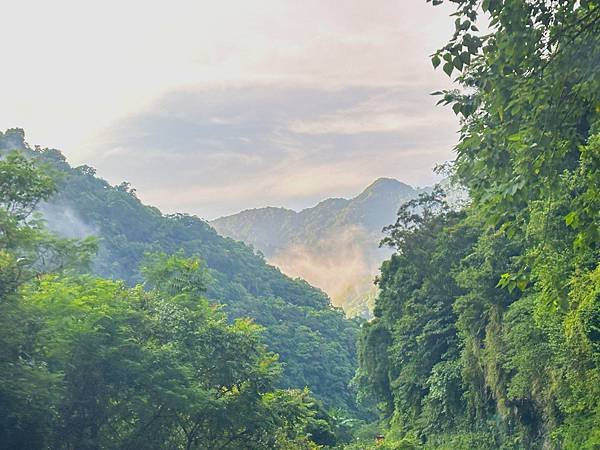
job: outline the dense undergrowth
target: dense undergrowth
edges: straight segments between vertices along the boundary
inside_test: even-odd
[[[452,166],[453,178],[469,190],[470,204],[461,211],[451,211],[439,195],[424,196],[402,208],[385,241],[397,251],[382,267],[374,320],[364,326],[360,340],[360,368],[356,379],[365,398],[377,397],[382,415],[380,427],[388,437],[383,448],[487,449],[600,449],[600,165],[600,6],[596,1],[577,2],[457,0],[456,33],[449,44],[432,57],[433,66],[441,64],[448,75],[457,72],[462,91],[441,92],[442,103],[450,104],[463,121],[456,159]],[[481,34],[474,23],[481,12],[489,19],[489,34]]]

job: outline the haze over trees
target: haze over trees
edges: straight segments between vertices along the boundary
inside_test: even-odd
[[[266,327],[263,336],[270,350],[277,352],[285,365],[281,386],[302,388],[308,385],[328,406],[351,410],[355,408],[354,395],[345,388],[353,376],[356,360],[355,343],[358,327],[355,322],[345,320],[341,309],[332,308],[326,295],[301,280],[292,280],[266,264],[263,258],[241,243],[221,237],[205,222],[195,217],[182,214],[166,216],[156,209],[142,204],[135,195],[135,191],[125,183],[114,187],[96,177],[94,169],[86,166],[71,169],[60,152],[50,149],[31,149],[24,141],[24,133],[20,130],[8,130],[0,139],[0,149],[20,149],[56,173],[58,179],[56,191],[50,200],[41,206],[50,228],[79,238],[88,233],[98,237],[98,251],[91,264],[92,273],[102,277],[124,281],[131,286],[144,281],[140,269],[145,253],[181,254],[201,258],[206,267],[206,297],[225,306],[225,310],[233,318],[249,317]]]
[[[211,221],[211,225],[221,234],[247,243],[264,254],[267,260],[281,269],[284,273],[302,278],[326,291],[336,305],[342,307],[348,316],[368,316],[376,291],[373,280],[382,261],[391,255],[387,248],[379,248],[379,242],[383,237],[382,228],[393,221],[397,210],[405,202],[415,197],[422,191],[394,179],[380,178],[353,199],[333,198],[324,200],[315,206],[298,212],[283,208],[268,207],[248,210]]]
[[[331,306],[326,295],[301,280],[287,278],[244,245],[219,236],[204,222],[188,215],[163,216],[157,209],[142,205],[126,183],[113,187],[96,177],[91,167],[70,168],[57,150],[28,147],[22,130],[12,129],[0,134],[0,207],[0,246],[2,375],[0,379],[0,448],[296,448],[333,443],[345,436],[341,421],[361,414],[348,387],[356,365],[355,343],[358,325],[344,318],[342,311]],[[45,211],[52,229],[72,232],[77,237],[62,236],[49,230],[39,211]],[[337,411],[335,420],[326,411]]]

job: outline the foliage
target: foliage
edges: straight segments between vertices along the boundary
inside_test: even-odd
[[[24,288],[19,306],[30,331],[20,345],[30,361],[41,364],[55,398],[42,406],[49,424],[41,439],[54,448],[271,448],[280,432],[292,441],[309,433],[303,431],[316,421],[312,402],[307,392],[274,390],[274,382],[280,370],[276,356],[267,352],[260,339],[260,328],[245,319],[229,325],[224,314],[210,305],[206,300],[184,291],[172,296],[161,291],[145,291],[138,287],[129,290],[122,283],[88,277],[62,278],[48,275]],[[32,445],[28,437],[38,423],[30,408],[20,412],[31,424],[22,419],[6,431],[22,430],[21,446]],[[3,441],[14,445],[15,441],[5,435]],[[29,385],[21,386],[21,390],[30,389]]]
[[[354,393],[347,388],[356,368],[356,340],[359,325],[354,321],[346,320],[341,309],[332,307],[326,295],[300,279],[292,280],[273,267],[266,264],[262,256],[243,244],[220,236],[205,222],[199,218],[182,214],[164,215],[155,208],[143,205],[127,182],[113,187],[95,175],[95,170],[87,165],[72,169],[57,150],[28,147],[21,129],[12,129],[0,135],[0,152],[18,148],[25,156],[59,175],[55,196],[40,206],[51,229],[77,237],[93,235],[98,237],[99,251],[92,264],[93,273],[102,277],[125,280],[129,286],[144,282],[151,288],[156,280],[143,278],[140,268],[146,254],[178,255],[202,259],[206,267],[198,282],[206,287],[206,296],[211,302],[223,304],[230,319],[250,317],[266,329],[261,335],[269,349],[279,354],[284,373],[278,382],[278,387],[302,389],[307,386],[329,408],[335,407],[356,413]],[[157,257],[159,265],[168,273],[170,256]]]
[[[45,272],[85,267],[96,248],[94,239],[79,241],[59,238],[46,231],[39,217],[34,212],[40,201],[49,198],[55,191],[54,179],[37,169],[33,163],[17,152],[11,152],[5,158],[0,160],[0,296],[6,296],[15,292],[19,285]]]
[[[22,263],[24,268],[37,276],[13,279],[13,289],[0,294],[0,448],[107,449],[120,448],[171,449],[259,449],[274,448],[309,449],[337,443],[333,420],[307,390],[277,389],[276,382],[282,371],[277,355],[268,351],[262,340],[262,328],[248,319],[229,321],[220,307],[209,302],[204,296],[208,274],[199,260],[181,255],[148,255],[144,269],[147,284],[129,287],[123,282],[83,275],[64,269],[89,257],[89,249],[73,241],[62,240],[73,252],[68,265],[47,261],[54,273],[35,272],[36,264]],[[50,235],[39,220],[33,225],[26,220],[30,207],[51,193],[52,183],[34,164],[18,155],[12,155],[1,162],[0,168],[9,175],[27,169],[27,177],[15,177],[1,204],[12,204],[6,214],[9,220],[0,223],[4,253],[13,259],[25,249],[32,254],[45,252],[42,239]],[[3,264],[0,269],[3,279],[8,279],[13,272]],[[15,229],[19,232],[19,240],[13,239]],[[45,189],[36,189],[44,181]]]
[[[471,204],[459,213],[433,207],[444,202],[425,198],[412,203],[413,212],[402,208],[386,242],[394,245],[397,253],[382,265],[375,320],[362,328],[357,380],[362,386],[362,396],[377,395],[390,432],[402,436],[416,436],[424,448],[578,449],[598,447],[600,361],[598,357],[600,218],[600,93],[600,3],[593,1],[456,0],[455,33],[448,45],[432,56],[433,66],[440,65],[449,76],[456,71],[462,90],[438,92],[461,118],[462,128],[453,166],[454,178],[468,188]],[[484,13],[489,32],[479,33],[475,20]]]

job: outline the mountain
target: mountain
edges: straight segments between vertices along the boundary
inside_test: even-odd
[[[379,249],[379,242],[383,236],[382,229],[395,221],[396,213],[401,204],[415,197],[425,190],[412,187],[395,179],[381,177],[352,199],[334,198],[325,200],[313,207],[298,212],[283,208],[268,207],[248,210],[212,221],[211,225],[220,233],[253,246],[265,255],[268,261],[276,265],[286,274],[300,277],[325,290],[332,298],[335,304],[343,307],[348,315],[359,315],[368,316],[370,303],[374,297],[375,290],[373,280],[381,262],[391,254],[389,249]]]
[[[345,319],[343,310],[332,306],[326,294],[300,279],[292,279],[265,262],[265,258],[241,242],[221,236],[206,222],[196,217],[184,214],[164,215],[156,208],[142,204],[127,182],[114,187],[98,176],[90,166],[71,167],[59,151],[53,149],[31,148],[25,141],[24,131],[12,128],[0,134],[0,157],[15,148],[46,165],[48,171],[56,173],[59,179],[59,192],[40,208],[51,229],[69,237],[98,236],[99,250],[92,270],[99,276],[123,280],[131,286],[141,281],[139,267],[143,255],[148,252],[183,253],[200,257],[205,263],[211,276],[206,297],[217,303],[223,304],[230,317],[250,317],[264,327],[264,339],[270,350],[279,354],[284,367],[281,387],[308,387],[329,407],[356,410],[353,392],[347,388],[357,366],[355,345],[358,332],[358,322]]]

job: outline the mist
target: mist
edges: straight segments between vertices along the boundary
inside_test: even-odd
[[[39,210],[46,222],[47,227],[53,232],[65,237],[75,239],[82,239],[91,236],[99,235],[99,229],[84,222],[74,210],[68,205],[61,203],[52,203],[44,202],[39,206]]]
[[[296,243],[276,253],[267,260],[278,267],[289,276],[302,278],[328,293],[334,305],[343,307],[348,316],[360,315],[367,317],[377,290],[373,280],[378,272],[381,262],[391,254],[390,250],[378,248],[378,242],[384,236],[371,234],[361,225],[348,225],[335,232],[331,232],[314,242]]]

